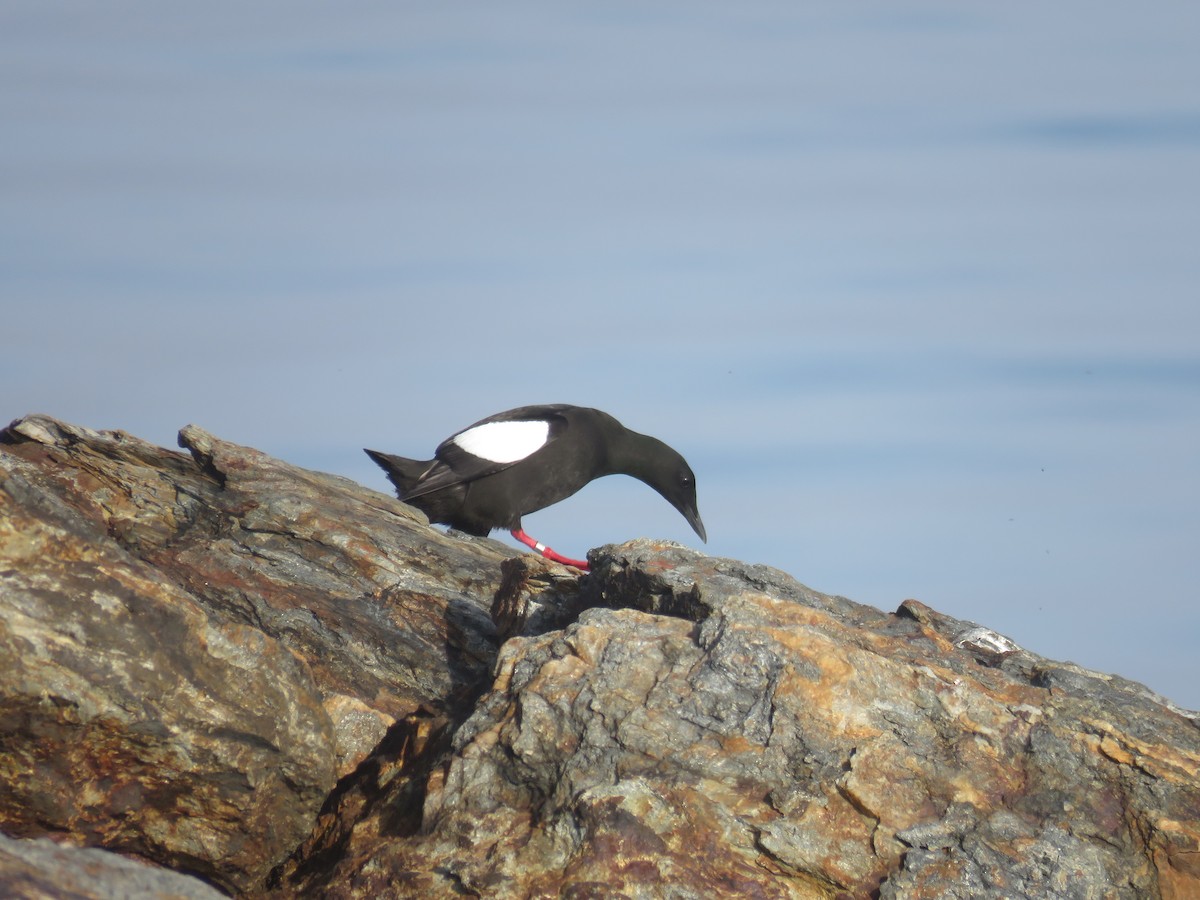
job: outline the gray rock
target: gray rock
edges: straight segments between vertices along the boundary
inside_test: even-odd
[[[401,872],[407,892],[424,896],[527,896],[995,897],[1127,898],[1200,896],[1200,780],[1200,737],[1195,718],[1128,682],[1041,659],[910,600],[894,615],[810,591],[782,575],[705,557],[677,546],[640,541],[594,552],[581,599],[597,604],[564,629],[510,639],[501,650],[492,687],[456,734],[447,763],[429,779],[421,830],[403,841],[379,841],[368,817],[355,824],[330,884],[339,896],[371,897]]]
[[[589,576],[484,540],[443,533],[398,501],[335,477],[304,471],[189,427],[180,434],[190,456],[35,416],[15,422],[0,438],[0,666],[12,675],[0,683],[0,829],[26,836],[52,833],[198,875],[244,897],[583,897],[1180,898],[1200,896],[1200,730],[1195,716],[1127,680],[1040,658],[985,627],[946,616],[910,599],[893,614],[810,590],[782,572],[645,540],[592,550]]]
[[[112,847],[203,875],[230,889],[251,890],[311,834],[319,812],[339,777],[353,771],[390,734],[437,715],[446,722],[481,683],[496,653],[489,603],[499,584],[499,544],[456,541],[427,526],[420,515],[397,501],[339,478],[301,470],[188,427],[180,435],[191,456],[157,448],[121,433],[91,431],[43,417],[28,417],[11,425],[0,439],[0,670],[8,673],[0,690],[0,829],[22,835],[66,832],[89,844]]]
[[[0,891],[7,900],[139,900],[222,900],[226,895],[192,877],[129,859],[101,849],[63,846],[45,838],[17,840],[0,835]]]

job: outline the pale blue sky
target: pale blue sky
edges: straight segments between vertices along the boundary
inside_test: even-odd
[[[18,2],[0,11],[0,289],[5,353],[0,354],[0,419],[35,411],[168,444],[187,422],[292,461],[389,488],[360,447],[421,456],[456,429],[502,408],[541,401],[596,405],[676,446],[695,468],[711,553],[775,565],[815,588],[893,610],[906,596],[999,630],[1039,653],[1139,679],[1186,706],[1200,707],[1197,535],[1200,521],[1200,6],[1179,0],[1136,9],[1085,4],[817,3],[418,4]],[[697,543],[684,521],[652,491],[628,479],[607,479],[525,522],[530,533],[568,555],[643,534]]]

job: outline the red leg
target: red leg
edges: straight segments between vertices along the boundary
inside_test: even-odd
[[[579,569],[584,572],[589,572],[589,566],[587,562],[568,558],[532,538],[519,527],[510,532],[514,538],[542,555],[546,558]]]

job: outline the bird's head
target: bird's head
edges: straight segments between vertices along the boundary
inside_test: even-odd
[[[681,458],[681,467],[675,471],[672,484],[667,488],[659,487],[659,491],[684,517],[703,542],[707,541],[705,528],[698,512],[695,477],[690,468]]]
[[[707,542],[706,531],[698,511],[695,475],[683,457],[667,445],[653,438],[647,438],[649,451],[640,455],[638,470],[628,472],[653,488],[679,512],[703,541]]]

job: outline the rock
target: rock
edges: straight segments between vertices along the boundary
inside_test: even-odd
[[[7,900],[40,900],[51,897],[61,900],[115,900],[119,898],[139,898],[143,900],[222,900],[226,895],[194,878],[125,858],[102,849],[61,846],[46,838],[17,840],[0,835],[0,885]]]
[[[499,583],[500,544],[457,541],[427,527],[418,513],[392,499],[335,477],[306,472],[189,427],[180,435],[191,456],[157,448],[120,433],[99,433],[38,416],[13,423],[0,444],[0,670],[7,673],[0,696],[0,829],[19,836],[63,832],[79,843],[113,848],[204,876],[228,890],[252,890],[306,838],[338,777],[353,771],[393,729],[410,729],[409,720],[451,715],[481,687],[496,652],[489,605]]]
[[[501,649],[494,684],[453,738],[453,752],[429,780],[421,829],[405,841],[381,838],[369,815],[356,825],[335,875],[321,882],[331,897],[371,897],[397,883],[413,896],[1093,897],[1200,896],[1200,736],[1195,718],[1130,683],[1042,659],[910,600],[894,615],[810,591],[778,572],[642,541],[592,553],[593,574],[582,583],[586,611],[563,630],[510,639]]]
[[[992,631],[907,600],[892,614],[810,590],[781,572],[644,540],[593,551],[588,577],[504,546],[434,530],[404,504],[344,480],[301,470],[188,427],[180,435],[191,456],[33,416],[9,426],[0,448],[0,664],[17,674],[0,688],[0,828],[14,835],[49,834],[142,857],[249,897],[950,897],[1179,898],[1200,896],[1200,730],[1196,717],[1133,683],[1038,657]]]

